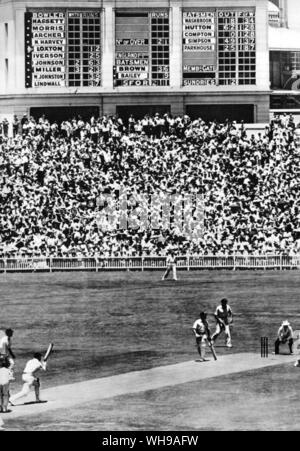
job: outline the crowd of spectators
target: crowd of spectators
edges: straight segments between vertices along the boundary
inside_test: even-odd
[[[51,123],[44,117],[37,120],[31,117],[14,118],[12,125],[6,120],[0,121],[0,257],[18,257],[118,256],[165,255],[172,248],[182,255],[229,255],[300,254],[300,151],[295,138],[297,129],[293,117],[288,115],[276,116],[261,134],[251,135],[244,126],[227,120],[222,124],[215,122],[206,123],[200,119],[192,121],[188,116],[177,117],[157,115],[153,117],[146,116],[141,121],[130,117],[128,123],[116,117],[91,118],[87,121],[79,117],[60,123]],[[117,223],[107,217],[107,195],[116,200],[123,185],[129,196],[134,194],[138,206],[139,196],[162,192],[172,195],[202,195],[204,211],[203,233],[190,237],[181,229],[169,223],[156,228],[148,227],[121,229]]]

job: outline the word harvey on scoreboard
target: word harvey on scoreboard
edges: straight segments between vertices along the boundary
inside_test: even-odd
[[[25,41],[26,87],[62,87],[66,86],[66,66],[65,62],[66,56],[66,18],[64,12],[27,12],[25,15]]]

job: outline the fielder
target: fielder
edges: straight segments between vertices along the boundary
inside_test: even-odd
[[[8,368],[10,372],[10,380],[14,380],[14,372],[15,360],[15,356],[12,350],[12,339],[14,332],[12,329],[7,329],[5,332],[4,336],[0,338],[0,357],[7,358],[9,362],[9,366]]]
[[[173,274],[173,280],[177,281],[177,272],[176,257],[174,253],[175,252],[171,252],[169,256],[168,254],[167,261],[167,269],[163,277],[162,276],[162,281],[164,281],[169,275],[172,270]]]
[[[10,403],[14,406],[14,402],[28,395],[32,387],[34,387],[36,400],[36,404],[42,402],[40,399],[40,380],[37,376],[40,371],[46,371],[47,366],[47,362],[45,362],[40,353],[35,353],[33,359],[27,362],[22,377],[24,384],[22,390],[18,393],[14,395],[10,398]]]
[[[0,361],[0,412],[4,413],[8,413],[9,393],[10,376],[10,372],[8,368],[9,366],[9,362],[7,358],[1,356]],[[0,425],[1,427],[1,422]]]
[[[200,359],[201,362],[206,362],[207,360],[205,359],[206,351],[206,342],[210,341],[210,331],[209,326],[207,320],[207,315],[205,312],[201,312],[199,316],[201,317],[197,320],[196,320],[192,328],[194,332],[196,340],[196,344]]]
[[[214,343],[222,332],[225,332],[226,340],[226,345],[228,348],[232,348],[231,335],[230,326],[233,322],[233,314],[231,308],[228,304],[227,299],[221,299],[221,305],[217,307],[214,315],[216,320],[216,330],[212,338],[212,345]]]

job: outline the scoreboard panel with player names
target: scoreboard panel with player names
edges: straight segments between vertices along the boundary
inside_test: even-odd
[[[102,56],[101,47],[101,11],[38,11],[38,12],[25,12],[25,82],[26,88],[35,87],[92,87],[101,85]]]
[[[236,85],[256,85],[256,38],[255,9],[231,10],[208,9],[204,10],[183,11],[183,86]]]

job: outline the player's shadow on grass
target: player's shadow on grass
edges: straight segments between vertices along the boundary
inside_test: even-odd
[[[40,404],[44,404],[49,402],[47,401],[41,401],[39,402],[33,401],[29,402],[24,403],[24,406],[33,405]]]

